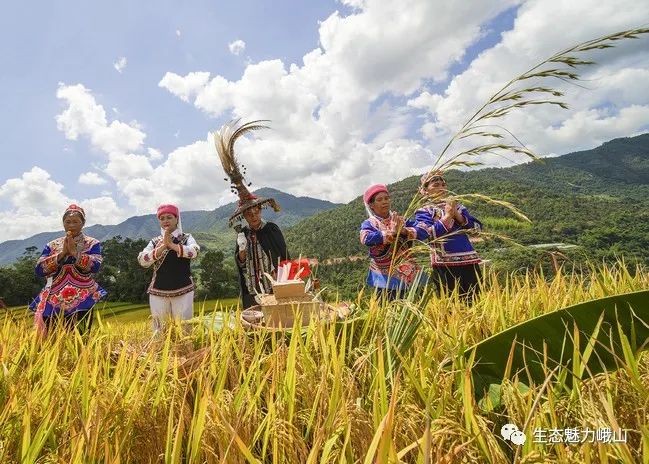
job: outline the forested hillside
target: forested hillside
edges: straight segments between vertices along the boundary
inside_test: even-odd
[[[562,242],[580,246],[583,251],[597,257],[619,253],[630,259],[635,258],[649,263],[649,150],[649,133],[631,138],[615,139],[594,149],[501,169],[492,168],[468,172],[451,171],[446,174],[449,188],[458,194],[478,193],[511,202],[533,221],[529,224],[517,220],[513,214],[505,209],[477,202],[464,201],[474,214],[484,221],[486,232],[504,234],[523,244]],[[317,257],[322,259],[358,255],[366,253],[358,240],[358,226],[366,216],[360,197],[348,204],[305,219],[288,230],[286,235],[293,253]],[[389,186],[395,210],[404,211],[418,186],[419,177],[410,177]],[[502,242],[487,240],[479,245],[483,251],[504,246]]]

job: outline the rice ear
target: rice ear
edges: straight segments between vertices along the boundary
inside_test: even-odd
[[[493,121],[499,120],[513,112],[535,106],[556,106],[566,110],[569,106],[561,98],[565,93],[547,84],[557,80],[577,85],[581,79],[579,72],[582,68],[595,64],[593,60],[580,58],[579,54],[593,50],[613,48],[620,40],[636,39],[649,33],[649,28],[636,28],[614,33],[581,43],[561,51],[542,61],[508,82],[496,92],[474,113],[468,119],[457,133],[453,135],[438,155],[432,170],[442,169],[474,162],[469,158],[484,154],[497,154],[502,157],[508,153],[516,155],[523,155],[533,160],[540,158],[533,150],[526,146],[511,132]],[[476,137],[500,141],[496,143],[480,143],[473,147],[451,154],[451,150],[458,140],[468,140]]]

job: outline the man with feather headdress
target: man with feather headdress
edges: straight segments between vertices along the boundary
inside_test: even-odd
[[[229,225],[238,232],[235,250],[235,261],[237,265],[242,303],[244,309],[258,304],[257,295],[272,293],[272,286],[266,274],[275,275],[279,262],[290,259],[282,232],[277,225],[262,218],[262,208],[270,206],[275,212],[280,210],[278,203],[272,198],[258,197],[248,190],[242,171],[235,157],[234,146],[237,139],[248,132],[267,127],[263,123],[268,121],[258,120],[238,126],[238,121],[227,123],[214,134],[215,144],[222,166],[230,181],[233,192],[239,195],[238,207],[229,219]],[[246,220],[247,226],[241,226],[242,219]]]

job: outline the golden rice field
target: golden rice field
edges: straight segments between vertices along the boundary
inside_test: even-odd
[[[621,264],[585,275],[561,274],[549,281],[534,276],[510,278],[505,285],[492,278],[474,306],[468,308],[455,296],[432,299],[423,309],[424,319],[409,350],[397,362],[386,358],[385,343],[408,302],[386,307],[359,297],[359,307],[368,317],[343,325],[312,325],[289,336],[245,331],[238,325],[214,332],[198,321],[189,335],[173,326],[163,338],[152,340],[147,321],[115,324],[97,320],[87,340],[69,333],[57,332],[40,344],[27,318],[0,318],[0,463],[184,463],[364,463],[547,462],[578,463],[649,462],[649,358],[646,353],[630,359],[617,371],[574,384],[570,390],[534,386],[525,391],[508,382],[503,387],[503,407],[489,413],[474,401],[468,368],[459,356],[466,347],[517,323],[571,304],[605,296],[649,288],[649,272],[640,268],[629,271]],[[535,443],[531,438],[532,429],[618,427],[629,430],[626,443]],[[522,447],[501,439],[500,428],[508,421],[519,425],[529,437]]]

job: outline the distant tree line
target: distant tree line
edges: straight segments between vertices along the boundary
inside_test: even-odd
[[[147,245],[147,241],[140,239],[135,240],[118,236],[102,242],[103,264],[96,277],[97,281],[108,293],[107,300],[137,303],[148,301],[147,289],[152,277],[152,269],[143,269],[137,261],[137,254]],[[227,298],[238,295],[238,281],[233,258],[226,259],[223,252],[203,249],[198,262],[192,264],[192,273],[197,286],[196,297],[200,299]],[[10,266],[0,267],[0,296],[7,306],[19,306],[29,304],[45,284],[45,279],[36,276],[35,271],[36,262],[40,254],[36,247],[28,247],[18,260]]]
[[[39,255],[39,250],[35,247],[28,247],[20,258],[9,267],[0,267],[0,298],[2,298],[6,305],[11,306],[27,305],[38,293],[45,284],[45,279],[36,276],[34,269],[36,261]]]

